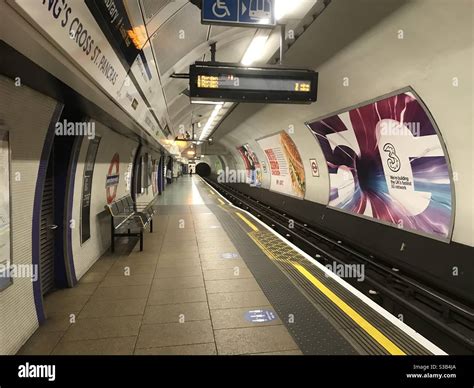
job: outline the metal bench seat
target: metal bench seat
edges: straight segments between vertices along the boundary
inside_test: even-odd
[[[115,238],[120,237],[130,237],[132,236],[140,238],[140,251],[143,251],[143,231],[148,228],[152,234],[153,230],[153,216],[155,215],[154,202],[144,203],[134,202],[130,195],[127,195],[107,205],[106,206],[111,216],[111,251],[115,252]],[[120,233],[119,230],[125,227],[127,228],[127,233]],[[138,228],[139,232],[132,232],[132,228],[134,229]]]

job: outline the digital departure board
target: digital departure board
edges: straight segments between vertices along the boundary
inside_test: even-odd
[[[190,97],[192,102],[214,101],[235,102],[257,102],[280,103],[308,103],[315,102],[317,98],[317,91],[318,73],[310,70],[294,69],[288,69],[276,67],[256,68],[249,68],[226,64],[213,64],[198,62],[190,67]]]

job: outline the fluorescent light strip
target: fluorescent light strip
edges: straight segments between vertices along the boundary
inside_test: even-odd
[[[244,66],[249,66],[255,62],[261,59],[265,52],[265,47],[271,32],[270,30],[259,30],[255,36],[246,51],[241,61]],[[303,0],[276,0],[275,12],[275,16],[278,21],[283,18],[303,5]]]
[[[209,118],[201,133],[199,140],[200,141],[201,141],[205,140],[210,133],[213,126],[214,121],[222,108],[223,104],[218,104],[220,105],[216,105]]]
[[[247,49],[243,57],[241,62],[244,66],[248,66],[257,61],[261,58],[265,51],[264,49],[269,36],[269,32],[264,32],[255,36]]]
[[[301,0],[276,0],[275,5],[275,17],[277,21],[282,19],[283,18],[288,14],[292,12],[302,5],[303,1]]]
[[[195,104],[210,105],[221,105],[223,104],[222,100],[221,102],[215,101],[201,101],[191,100],[191,104]]]

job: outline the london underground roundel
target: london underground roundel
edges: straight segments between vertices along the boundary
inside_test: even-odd
[[[107,175],[106,180],[106,191],[107,203],[109,204],[115,200],[117,193],[120,176],[120,161],[119,154],[115,153],[113,157],[109,166]]]

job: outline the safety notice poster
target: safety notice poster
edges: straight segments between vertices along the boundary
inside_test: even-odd
[[[281,131],[279,133],[257,140],[267,159],[269,172],[271,176],[270,190],[278,192],[282,194],[293,196],[300,198],[304,198],[305,192],[305,172],[302,160],[294,142],[288,133]]]
[[[318,139],[327,162],[330,181],[330,193],[329,206],[351,213],[367,217],[404,229],[445,239],[450,237],[452,228],[452,190],[449,166],[442,144],[434,125],[423,105],[411,91],[406,91],[324,119],[308,123],[314,135]]]
[[[88,147],[84,166],[82,191],[81,202],[81,227],[80,231],[81,241],[81,245],[91,238],[90,225],[90,213],[91,205],[92,183],[95,164],[98,149],[101,138],[97,137],[90,141]]]

